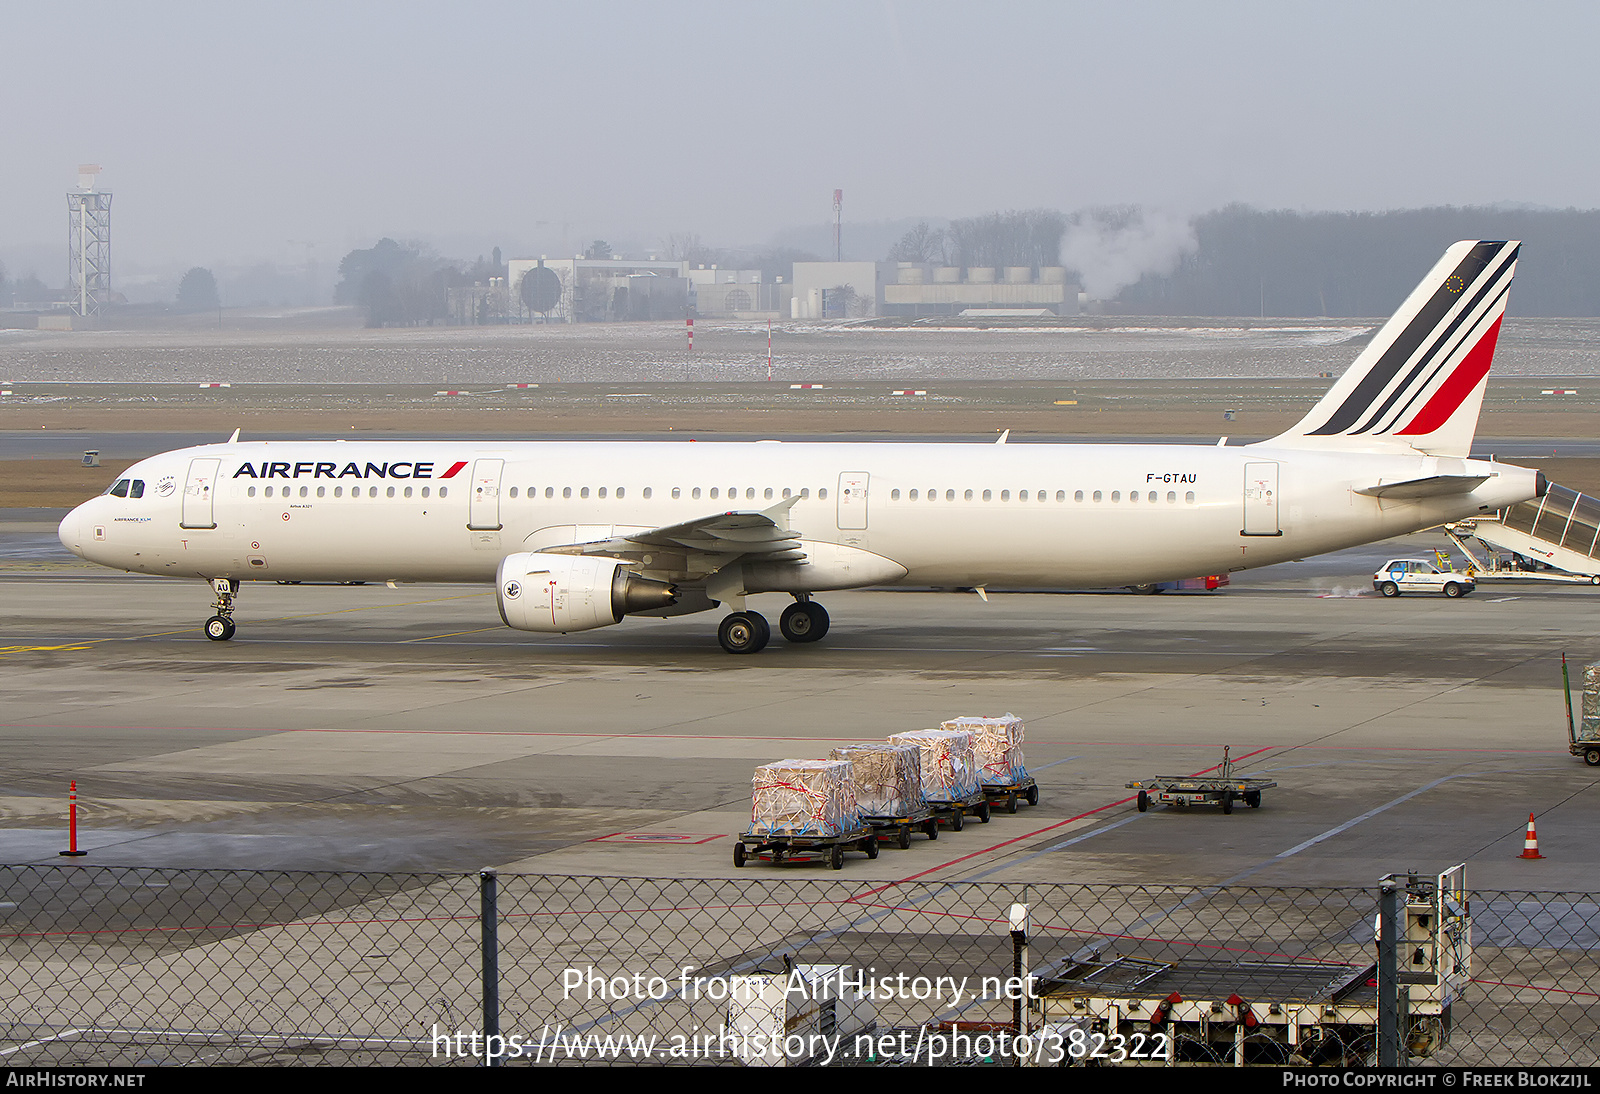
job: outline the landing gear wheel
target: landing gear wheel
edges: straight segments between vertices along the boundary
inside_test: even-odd
[[[1261,792],[1257,790],[1255,791],[1247,791],[1244,795],[1245,804],[1252,809],[1256,809],[1260,807],[1261,801]]]
[[[830,622],[828,614],[821,604],[811,601],[793,603],[780,615],[779,630],[785,639],[794,643],[816,642],[828,633]]]
[[[897,843],[898,847],[903,850],[909,849],[911,841],[911,829],[909,825],[905,825],[900,828]]]
[[[1600,767],[1600,749],[1591,748],[1584,751],[1584,760],[1587,765],[1593,767]]]
[[[1462,596],[1464,591],[1463,587],[1458,583],[1454,582],[1446,583],[1443,589],[1444,595],[1448,598],[1458,598]]]
[[[937,840],[939,835],[939,823],[936,819],[928,821],[925,825],[923,829],[927,837],[930,841]]]
[[[1391,581],[1386,581],[1380,584],[1379,589],[1380,593],[1385,597],[1396,597],[1400,595],[1400,590],[1395,582]]]
[[[874,860],[878,858],[879,850],[879,845],[876,836],[869,836],[865,842],[865,850],[869,860]]]
[[[842,870],[844,862],[844,853],[842,845],[838,844],[832,846],[830,857],[830,864],[833,870]]]
[[[1137,796],[1137,806],[1139,813],[1147,812],[1149,808],[1150,800],[1146,791],[1140,790]]]
[[[733,863],[736,868],[742,868],[746,860],[746,854],[744,846],[741,842],[736,842],[733,848]]]
[[[747,654],[759,652],[770,640],[770,628],[763,616],[754,612],[735,612],[726,617],[719,626],[718,639],[725,651],[735,654]]]
[[[1026,794],[1027,803],[1031,806],[1037,806],[1039,799],[1039,792],[1037,786],[1033,785],[1028,788]]]
[[[1222,806],[1222,812],[1226,815],[1231,815],[1233,811],[1234,795],[1233,791],[1226,791],[1223,793]]]
[[[211,616],[205,623],[204,628],[206,636],[213,641],[227,641],[234,636],[236,629],[234,622],[230,618],[220,615]]]

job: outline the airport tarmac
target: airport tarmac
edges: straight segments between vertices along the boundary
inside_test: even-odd
[[[715,643],[716,612],[549,638],[504,629],[487,589],[451,586],[245,587],[235,641],[212,644],[199,631],[210,598],[204,585],[113,574],[50,554],[47,524],[14,519],[0,529],[0,543],[23,544],[0,560],[6,705],[0,713],[0,862],[64,862],[66,787],[79,782],[81,863],[250,868],[478,870],[682,877],[840,876],[817,864],[732,866],[732,837],[747,825],[753,767],[972,714],[1016,713],[1028,723],[1027,762],[1041,784],[1041,804],[867,860],[850,855],[842,877],[861,879],[1371,885],[1381,873],[1467,863],[1475,887],[1589,891],[1600,862],[1600,773],[1567,754],[1559,659],[1600,661],[1600,589],[1485,585],[1469,598],[1373,596],[1370,575],[1387,557],[1424,555],[1444,540],[1426,535],[1237,575],[1216,594],[1026,594],[886,590],[825,595],[834,629],[815,647],[774,643],[755,657],[729,657]],[[1211,768],[1230,744],[1242,774],[1276,780],[1259,810],[1135,809],[1128,779]],[[1544,860],[1519,860],[1528,814],[1536,814]],[[785,598],[769,595],[752,604],[775,618]]]

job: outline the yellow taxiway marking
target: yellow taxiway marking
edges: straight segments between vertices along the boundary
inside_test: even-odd
[[[65,645],[14,646],[6,647],[0,647],[0,654],[23,652],[56,651],[72,651],[87,650],[92,648],[92,644],[70,644]],[[86,640],[90,642],[101,640]]]
[[[486,627],[467,631],[444,634],[413,639],[404,640],[399,644],[407,644],[445,638],[503,630],[503,627]]]

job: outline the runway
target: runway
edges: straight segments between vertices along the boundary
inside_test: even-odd
[[[1558,658],[1600,660],[1596,595],[1588,589],[1484,585],[1472,598],[1371,596],[1370,575],[1387,557],[1422,555],[1443,539],[1421,536],[1249,573],[1218,594],[1026,594],[907,591],[828,594],[834,629],[815,647],[775,643],[755,657],[730,658],[715,643],[716,613],[548,638],[504,629],[487,590],[457,586],[245,587],[234,642],[210,643],[199,632],[210,599],[203,585],[124,576],[46,557],[0,559],[7,703],[0,713],[0,861],[63,862],[66,785],[78,780],[85,863],[258,868],[475,870],[686,877],[734,876],[731,837],[747,825],[752,768],[969,714],[1014,712],[1028,723],[1027,761],[1041,784],[1041,805],[845,865],[851,879],[1170,882],[1369,886],[1383,872],[1467,863],[1475,886],[1584,891],[1600,863],[1600,772],[1567,755]],[[1125,781],[1154,774],[1199,772],[1217,763],[1226,744],[1245,774],[1275,779],[1259,810],[1135,810]],[[1537,815],[1544,861],[1518,860],[1528,813]],[[825,866],[747,866],[739,876],[829,874]],[[751,604],[774,618],[785,599],[771,595]]]

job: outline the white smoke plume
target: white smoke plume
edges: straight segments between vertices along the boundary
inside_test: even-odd
[[[1061,264],[1078,272],[1085,292],[1092,299],[1107,300],[1148,273],[1160,276],[1172,273],[1184,255],[1198,248],[1192,221],[1158,211],[1147,211],[1135,205],[1085,209],[1071,215],[1062,241]]]

